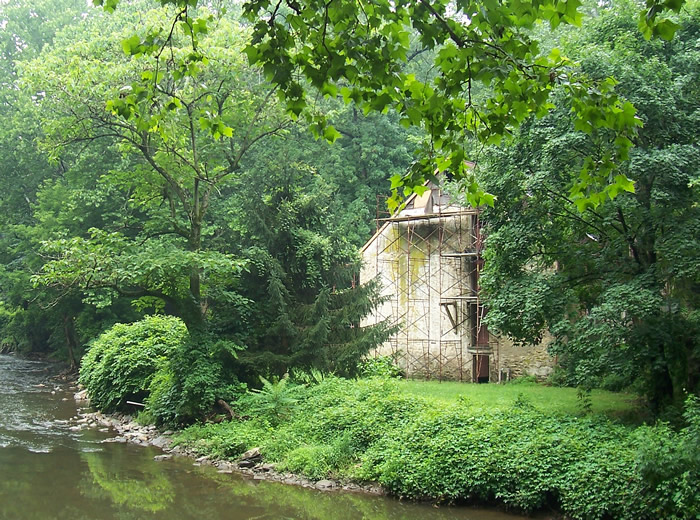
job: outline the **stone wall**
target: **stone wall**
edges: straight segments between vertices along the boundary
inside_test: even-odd
[[[497,356],[499,369],[502,378],[506,378],[505,374],[509,374],[510,379],[525,376],[534,376],[539,380],[545,379],[552,373],[556,360],[548,353],[547,349],[552,337],[546,337],[541,344],[534,345],[516,346],[512,341],[504,337],[494,336],[492,341],[495,343],[494,350]],[[499,373],[492,373],[492,380],[498,380]]]

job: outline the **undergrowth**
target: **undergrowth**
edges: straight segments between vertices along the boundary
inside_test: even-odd
[[[697,518],[700,513],[698,504],[700,473],[697,453],[700,436],[700,406],[697,399],[687,401],[686,427],[677,433],[664,424],[633,428],[596,416],[542,413],[526,399],[518,399],[511,407],[491,410],[473,407],[468,399],[449,402],[407,394],[393,378],[374,378],[351,381],[328,377],[317,383],[296,384],[287,380],[268,384],[267,390],[240,400],[237,413],[249,419],[225,423],[194,426],[181,433],[176,441],[204,454],[233,459],[252,447],[259,447],[266,461],[277,463],[278,470],[294,472],[315,479],[329,478],[378,482],[396,496],[450,503],[474,500],[501,503],[518,510],[529,511],[555,506],[572,519],[594,519]],[[281,414],[271,403],[282,403]]]

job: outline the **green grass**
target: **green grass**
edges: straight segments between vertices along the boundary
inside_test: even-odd
[[[581,414],[582,407],[576,388],[546,386],[532,382],[501,384],[476,384],[468,383],[406,380],[401,382],[402,387],[407,393],[423,397],[433,398],[447,402],[455,402],[460,399],[466,399],[472,406],[495,409],[505,409],[510,407],[520,398],[526,400],[539,410],[546,413],[554,413]],[[640,422],[643,415],[639,398],[636,394],[611,392],[602,390],[593,390],[591,396],[592,412],[623,420],[627,422]]]

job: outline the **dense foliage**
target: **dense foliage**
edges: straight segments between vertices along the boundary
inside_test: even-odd
[[[58,32],[79,20],[86,6],[74,0],[29,2],[12,0],[0,6],[0,97],[0,116],[3,122],[0,134],[0,149],[5,160],[0,168],[3,189],[0,193],[0,320],[2,324],[2,349],[44,352],[58,351],[62,357],[76,364],[82,353],[82,345],[103,330],[101,323],[111,324],[119,319],[109,310],[83,307],[78,294],[68,291],[61,306],[55,306],[57,295],[53,290],[34,288],[30,278],[44,263],[38,252],[39,242],[59,227],[73,231],[80,228],[80,223],[96,217],[99,208],[107,219],[114,206],[93,191],[95,177],[92,172],[103,150],[96,149],[84,154],[82,160],[74,162],[70,172],[66,161],[50,162],[48,156],[37,144],[44,134],[39,110],[31,91],[21,87],[22,64],[36,58],[44,47],[52,45]],[[121,307],[120,311],[124,321],[132,319]],[[53,211],[60,205],[65,208],[60,216]]]
[[[245,385],[240,384],[237,377],[238,370],[237,355],[242,347],[224,339],[215,339],[210,336],[190,334],[186,339],[154,376],[149,386],[149,394],[146,400],[147,405],[142,420],[160,425],[166,424],[171,426],[190,423],[208,417],[216,407],[233,400],[245,390]]]
[[[472,500],[497,501],[527,512],[555,505],[570,518],[595,519],[694,518],[700,511],[700,462],[697,447],[700,429],[700,407],[696,400],[689,401],[686,416],[688,426],[676,434],[664,424],[634,428],[621,426],[599,417],[579,417],[539,412],[522,398],[510,410],[477,409],[466,400],[454,405],[404,394],[395,380],[380,378],[351,381],[329,377],[311,386],[299,386],[287,381],[269,385],[265,392],[242,401],[241,414],[250,419],[223,424],[192,427],[179,436],[180,441],[202,453],[231,459],[258,445],[266,461],[277,462],[277,469],[297,472],[318,480],[329,477],[377,481],[397,496],[451,502]]]
[[[125,409],[127,400],[139,402],[148,395],[151,382],[158,371],[164,368],[186,339],[186,330],[181,320],[173,317],[157,316],[150,316],[131,324],[116,324],[92,342],[81,363],[80,382],[87,390],[93,405],[101,410],[110,411]]]
[[[636,6],[621,2],[586,25],[583,32],[566,32],[562,39],[587,71],[600,76],[614,75],[620,81],[616,89],[635,104],[645,127],[639,130],[630,159],[619,167],[634,183],[634,193],[627,193],[595,209],[575,210],[565,191],[595,145],[575,132],[565,109],[524,125],[511,147],[495,151],[489,158],[485,183],[499,199],[496,207],[488,212],[486,268],[482,281],[489,307],[489,324],[521,341],[536,341],[549,332],[555,337],[551,352],[558,355],[565,383],[618,389],[634,384],[659,408],[671,401],[683,403],[686,393],[700,390],[700,316],[697,311],[700,281],[700,196],[698,180],[700,117],[700,55],[697,43],[700,32],[700,11],[694,3],[677,19],[680,29],[672,42],[644,41],[630,15]]]
[[[50,16],[52,3],[15,0],[1,4],[0,109],[8,127],[0,135],[0,146],[8,158],[0,172],[7,187],[1,195],[0,267],[2,348],[53,351],[77,364],[86,344],[115,323],[136,322],[148,312],[179,316],[188,328],[188,337],[153,386],[158,422],[175,422],[203,416],[218,399],[232,399],[241,382],[260,385],[259,377],[281,377],[295,367],[353,375],[360,359],[390,333],[384,325],[362,329],[358,323],[378,302],[376,286],[357,286],[357,248],[371,233],[376,197],[389,177],[395,192],[409,191],[436,165],[460,175],[467,152],[512,136],[504,149],[475,157],[499,203],[491,213],[487,271],[482,284],[489,297],[491,326],[527,342],[552,332],[565,383],[618,388],[637,383],[660,410],[666,399],[678,403],[698,386],[697,243],[697,2],[650,3],[640,31],[636,5],[589,6],[557,1],[475,6],[438,1],[386,3],[339,2],[323,6],[315,1],[220,3],[134,0],[109,15],[78,1],[63,0],[60,15]],[[474,182],[456,186],[472,202],[493,202]],[[309,125],[321,139],[316,142],[306,131]],[[118,2],[97,2],[112,11]]]
[[[318,0],[248,0],[241,4],[243,15],[252,25],[252,38],[245,51],[251,64],[259,64],[269,80],[279,87],[278,93],[290,116],[305,118],[312,132],[332,142],[340,136],[323,112],[318,112],[312,99],[317,93],[355,103],[366,112],[395,110],[405,125],[425,129],[430,141],[407,174],[392,177],[392,208],[398,204],[398,190],[422,192],[425,178],[434,178],[434,171],[449,169],[455,178],[472,180],[465,162],[465,144],[474,138],[483,143],[499,142],[531,114],[544,115],[553,107],[550,96],[556,86],[567,91],[578,130],[609,143],[612,152],[596,161],[574,185],[571,193],[582,203],[596,206],[605,196],[612,198],[629,183],[623,174],[613,176],[618,161],[626,159],[638,121],[634,115],[634,107],[613,92],[614,80],[591,81],[557,50],[543,53],[532,31],[539,23],[547,23],[553,30],[561,24],[578,26],[583,18],[578,0],[551,0],[510,3],[476,2],[453,2],[446,0],[398,1],[383,0],[326,2]],[[172,27],[180,26],[191,38],[194,54],[175,66],[180,69],[197,67],[202,58],[197,49],[200,36],[208,33],[207,18],[192,12],[198,0],[163,0],[177,8]],[[648,1],[646,11],[637,16],[643,35],[672,39],[678,25],[663,16],[667,10],[679,12],[685,1]],[[168,42],[160,28],[130,38],[124,48],[133,55],[159,54]],[[417,76],[407,65],[420,53],[431,52],[431,73]],[[494,201],[473,182],[462,184],[468,199],[473,205]],[[94,4],[113,12],[120,0],[94,0]]]
[[[367,117],[330,99],[324,108],[344,132],[334,149],[304,133],[279,109],[274,87],[240,53],[249,31],[232,15],[206,11],[216,23],[197,43],[207,54],[195,69],[173,70],[191,51],[190,40],[177,32],[165,54],[132,60],[127,40],[136,21],[146,29],[168,23],[170,12],[143,0],[110,16],[79,1],[66,1],[66,13],[46,24],[46,5],[19,1],[0,5],[0,18],[5,21],[1,109],[7,109],[7,132],[0,135],[0,147],[17,160],[0,170],[8,189],[1,194],[3,229],[0,238],[2,304],[0,310],[3,349],[56,352],[77,364],[87,343],[115,323],[136,321],[148,313],[175,315],[184,320],[189,335],[167,370],[156,378],[160,421],[200,417],[240,379],[259,384],[257,375],[281,375],[295,365],[351,373],[357,361],[387,334],[381,326],[365,330],[357,325],[376,302],[376,288],[355,286],[358,247],[370,233],[377,192],[388,177],[402,171],[411,161],[404,130],[395,120],[379,115]],[[26,13],[35,8],[36,20]]]
[[[355,374],[358,360],[387,337],[388,329],[383,325],[359,328],[360,319],[369,313],[378,300],[377,285],[355,286],[358,271],[357,243],[347,236],[347,231],[362,223],[361,219],[337,207],[334,199],[335,183],[318,176],[309,175],[310,166],[301,157],[291,164],[266,162],[263,166],[267,173],[264,179],[253,179],[251,175],[242,176],[237,192],[229,201],[239,211],[231,214],[232,242],[237,244],[249,267],[242,277],[242,293],[251,303],[241,341],[248,347],[239,358],[249,374],[283,374],[291,367],[319,370],[347,375]]]
[[[222,414],[230,423],[192,427],[180,439],[205,453],[231,458],[256,445],[280,468],[318,478],[329,476],[378,481],[397,496],[452,502],[467,500],[497,501],[527,511],[554,505],[573,518],[685,518],[698,516],[700,412],[696,397],[700,372],[698,143],[700,11],[696,0],[649,0],[640,19],[637,3],[582,6],[578,0],[483,2],[363,0],[129,1],[110,16],[80,0],[0,1],[0,148],[5,159],[0,167],[0,349],[52,351],[76,364],[85,349],[80,378],[98,409],[121,410],[128,399],[147,403],[141,420],[177,426]],[[357,285],[358,248],[371,234],[377,195],[418,193],[435,170],[450,170],[456,191],[473,204],[489,204],[487,268],[481,282],[489,301],[489,325],[526,343],[550,332],[564,383],[615,388],[637,385],[661,411],[667,400],[687,406],[672,430],[666,423],[632,429],[600,418],[542,414],[522,399],[510,410],[476,408],[467,401],[449,405],[400,393],[387,360],[359,361],[391,332],[385,325],[358,326],[379,300],[375,284]],[[362,371],[386,377],[350,382],[328,374],[355,375]],[[119,0],[95,0],[112,12]]]

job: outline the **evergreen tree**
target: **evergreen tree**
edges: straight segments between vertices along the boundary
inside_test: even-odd
[[[242,178],[232,203],[241,209],[231,224],[238,237],[233,243],[238,244],[249,263],[249,269],[242,275],[241,294],[251,302],[243,342],[248,348],[238,356],[248,375],[262,373],[280,376],[293,367],[313,368],[345,375],[355,374],[359,360],[387,337],[390,332],[385,324],[368,327],[359,327],[360,320],[378,303],[378,291],[374,284],[359,286],[355,284],[359,270],[357,247],[348,237],[352,221],[341,217],[348,209],[337,204],[334,185],[319,175],[309,175],[310,166],[301,163],[291,164],[279,161],[260,170],[254,169]]]

